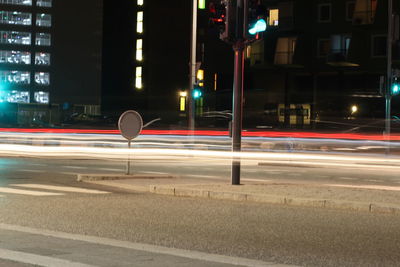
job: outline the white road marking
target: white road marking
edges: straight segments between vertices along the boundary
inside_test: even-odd
[[[338,179],[347,180],[358,180],[356,178],[348,177],[338,177]]]
[[[65,195],[61,193],[42,192],[40,191],[33,191],[25,190],[10,188],[0,187],[0,193],[19,194],[23,195],[40,196],[56,196]]]
[[[88,169],[88,167],[76,166],[63,166],[61,167],[72,169]]]
[[[40,170],[36,170],[24,169],[20,169],[16,171],[29,172],[42,173],[46,171]]]
[[[160,172],[148,171],[144,171],[140,173],[153,174],[167,175],[169,173],[164,172]]]
[[[46,164],[36,163],[27,163],[28,165],[35,166],[48,166]]]
[[[123,172],[125,171],[124,167],[120,167],[122,168],[97,168],[96,170],[110,171],[114,171]]]
[[[213,254],[195,251],[158,246],[140,243],[136,243],[92,236],[73,234],[47,230],[44,230],[0,223],[0,229],[12,231],[16,231],[26,233],[51,237],[85,242],[89,243],[122,248],[161,254],[198,260],[242,266],[252,266],[256,267],[260,266],[277,266],[282,267],[287,266],[294,266],[292,265],[276,264],[272,262],[265,262],[257,260],[235,257]],[[52,266],[61,266],[56,264]]]
[[[393,191],[400,191],[400,187],[398,186],[388,186],[370,185],[352,185],[334,184],[325,184],[325,186],[340,187],[347,188],[366,189],[382,190]]]
[[[60,267],[95,267],[92,265],[84,264],[56,258],[28,253],[21,252],[4,249],[0,249],[0,258],[3,259],[23,263],[47,267],[51,267],[55,266]]]
[[[385,182],[381,180],[369,179],[365,181],[374,182],[381,182],[379,183]]]
[[[190,175],[184,175],[187,176],[191,177],[206,178],[211,178],[216,179],[214,178],[221,179],[226,178],[224,177],[219,176],[203,175],[196,175],[192,174]]]
[[[41,189],[58,191],[67,192],[79,193],[94,194],[107,194],[111,192],[109,192],[97,190],[88,189],[75,187],[62,186],[58,186],[39,184],[11,184],[11,186],[22,187],[36,189]]]
[[[246,181],[261,182],[272,182],[272,180],[256,179],[246,178],[241,180]]]
[[[60,172],[61,174],[70,175],[77,175],[77,173],[67,172]]]

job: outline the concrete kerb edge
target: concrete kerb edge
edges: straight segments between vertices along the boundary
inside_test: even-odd
[[[350,201],[333,200],[323,199],[318,199],[272,195],[226,192],[189,188],[184,187],[158,186],[152,185],[154,186],[150,186],[150,192],[158,194],[171,195],[179,197],[197,197],[222,200],[245,201],[274,204],[278,204],[292,206],[301,206],[323,208],[339,209],[344,210],[363,211],[375,213],[389,213],[400,214],[400,206],[396,206],[382,203],[370,203]]]
[[[344,210],[362,211],[376,213],[383,213],[400,214],[400,206],[382,203],[372,203],[351,201],[347,201],[327,199],[318,199],[295,197],[291,197],[279,195],[258,194],[216,191],[192,188],[183,186],[165,185],[149,185],[145,191],[157,194],[174,196],[179,197],[197,197],[222,200],[245,201],[293,206],[299,206],[323,208],[339,209]],[[94,183],[103,181],[105,180],[90,180],[84,179],[80,180],[78,175],[78,181]],[[142,189],[147,187],[134,188],[136,187],[130,187],[129,190],[138,191],[144,191]]]

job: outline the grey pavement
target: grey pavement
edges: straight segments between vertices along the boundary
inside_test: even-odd
[[[114,240],[110,239],[62,233],[53,231],[47,231],[31,228],[0,224],[0,234],[1,238],[0,247],[0,266],[31,266],[86,267],[102,266],[106,267],[113,266],[194,266],[213,266],[217,267],[240,266],[288,266],[254,260],[209,254],[149,245]]]
[[[135,192],[148,192],[158,194],[170,195],[180,197],[197,197],[213,199],[220,199],[238,201],[262,202],[262,203],[304,206],[365,211],[382,213],[396,213],[400,214],[400,186],[368,185],[346,183],[340,184],[307,182],[255,180],[247,179],[239,185],[231,185],[224,181],[212,180],[204,178],[185,179],[168,175],[164,176],[156,175],[136,175],[78,174],[78,181],[84,182],[117,188]]]

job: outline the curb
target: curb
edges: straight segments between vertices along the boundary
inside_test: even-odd
[[[174,179],[179,178],[179,176],[169,175],[141,175],[143,174],[137,175],[130,175],[124,174],[126,175],[114,174],[106,174],[102,175],[94,174],[77,174],[77,181],[81,182],[88,181],[98,181],[115,180],[136,179]]]
[[[254,202],[272,204],[276,204],[292,206],[299,206],[334,209],[360,211],[375,213],[385,213],[400,214],[400,206],[381,203],[371,203],[351,201],[331,200],[294,197],[290,197],[275,195],[227,192],[213,191],[189,188],[169,186],[161,186],[151,185],[149,192],[157,194],[167,195],[181,197],[196,197],[221,200],[228,200],[246,202]]]
[[[183,186],[167,185],[144,185],[144,186],[125,184],[118,184],[114,182],[107,182],[107,180],[128,179],[146,179],[169,178],[175,178],[177,177],[165,175],[164,176],[148,175],[127,175],[123,176],[119,175],[78,175],[78,181],[93,183],[108,186],[120,188],[132,191],[148,192],[156,194],[180,197],[190,197],[220,200],[227,200],[234,201],[273,204],[292,206],[297,206],[346,210],[376,213],[381,213],[400,214],[400,205],[380,203],[374,203],[351,201],[347,201],[328,199],[319,199],[296,197],[290,197],[282,195],[261,194],[251,193],[243,193],[197,189]]]

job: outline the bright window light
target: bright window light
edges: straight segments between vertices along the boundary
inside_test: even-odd
[[[142,89],[143,85],[142,84],[142,67],[136,67],[136,71],[135,86],[138,89]]]
[[[143,11],[139,11],[138,13],[137,11],[137,33],[143,33]]]
[[[138,61],[142,61],[143,59],[143,41],[142,39],[138,39],[136,42],[136,60]]]

